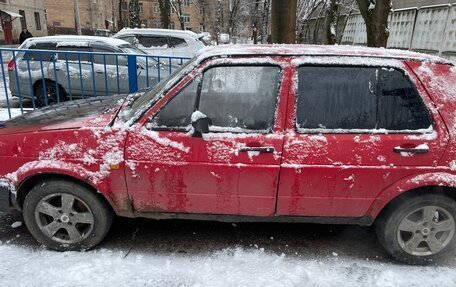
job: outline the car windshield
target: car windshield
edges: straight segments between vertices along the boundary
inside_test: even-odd
[[[150,89],[143,94],[137,98],[131,95],[129,100],[130,102],[120,114],[120,117],[126,121],[139,116],[154,104],[159,98],[160,93],[169,83],[173,83],[181,78],[188,72],[188,68],[196,61],[196,57],[184,64],[181,68],[176,70],[167,78],[158,83],[154,88]]]

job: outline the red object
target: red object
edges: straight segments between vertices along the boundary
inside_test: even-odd
[[[9,45],[13,44],[12,29],[12,25],[11,21],[5,20],[1,22],[3,23],[2,24],[4,35],[4,39],[5,43]]]
[[[442,186],[456,188],[456,101],[456,75],[454,66],[438,58],[405,52],[341,47],[311,47],[289,46],[265,47],[257,46],[238,51],[217,48],[202,55],[194,68],[166,90],[164,96],[148,109],[131,125],[117,116],[112,127],[108,126],[118,109],[127,110],[127,103],[120,104],[101,114],[93,112],[89,115],[64,118],[42,115],[40,111],[6,123],[0,130],[0,177],[9,180],[16,187],[19,199],[29,186],[25,183],[36,177],[61,175],[89,184],[104,195],[118,215],[162,218],[164,214],[195,215],[228,215],[291,219],[305,217],[315,221],[319,218],[327,218],[328,222],[338,222],[341,218],[354,223],[365,217],[370,224],[383,208],[393,199],[415,189],[430,186]],[[420,96],[431,118],[432,128],[425,131],[339,131],[301,132],[296,128],[297,78],[297,67],[303,64],[329,66],[359,66],[395,69],[407,76]],[[213,132],[202,137],[193,137],[186,131],[164,130],[151,130],[146,128],[151,118],[191,80],[213,66],[260,64],[281,66],[279,97],[272,131],[266,134],[258,133],[251,134],[226,132]],[[250,153],[245,150],[263,148],[264,153]],[[232,54],[227,58],[217,58],[226,54]]]
[[[14,60],[10,60],[10,61],[7,66],[8,71],[14,71],[15,65],[15,64]]]

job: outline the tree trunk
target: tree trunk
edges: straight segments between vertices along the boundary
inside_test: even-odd
[[[388,26],[388,17],[391,10],[391,0],[356,0],[360,11],[366,25],[367,37],[367,47],[386,47],[389,35]]]
[[[118,29],[119,31],[124,28],[124,24],[122,14],[122,0],[119,0],[119,12]]]
[[[230,31],[228,31],[230,35],[233,35],[233,33],[235,26],[237,18],[237,14],[239,9],[240,4],[240,0],[234,0],[233,2],[232,9],[230,12],[229,18],[228,29]]]
[[[252,31],[252,35],[253,43],[256,44],[257,44],[258,28],[258,15],[259,5],[259,1],[257,1],[256,3],[255,1],[254,16],[253,27]]]
[[[337,0],[330,0],[330,2],[328,8],[326,9],[325,26],[326,44],[331,45],[332,45],[336,44],[337,24],[338,17],[337,16],[337,12],[339,8],[339,1]]]
[[[268,42],[268,32],[269,18],[270,4],[270,0],[264,0],[263,9],[262,19],[261,28],[261,43],[265,44],[266,43]]]
[[[285,1],[281,0],[272,0],[272,17],[271,15],[272,41],[274,43],[285,43],[294,44],[296,41],[296,22],[297,0],[289,0]]]
[[[163,29],[167,29],[169,28],[170,20],[170,7],[169,0],[158,0],[159,7],[160,11],[161,25]]]
[[[175,1],[177,2],[178,16],[181,28],[181,30],[185,30],[185,22],[183,18],[182,9],[182,1],[180,0]]]
[[[138,0],[131,0],[129,7],[130,19],[130,27],[133,28],[139,28],[141,23],[139,16],[139,5]]]

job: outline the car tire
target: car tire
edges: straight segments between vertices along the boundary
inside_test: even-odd
[[[455,234],[456,226],[456,202],[452,199],[443,195],[429,194],[417,196],[410,198],[405,198],[392,206],[388,207],[382,215],[376,220],[376,230],[378,238],[381,244],[390,255],[398,260],[409,264],[420,265],[427,264],[439,259],[443,255],[452,250],[456,243],[456,238]]]
[[[40,80],[36,85],[34,91],[35,101],[37,106],[43,107],[61,102],[67,101],[68,100],[64,89],[59,85],[58,88],[58,97],[57,94],[56,83],[49,80],[45,80],[46,97],[44,96],[43,89],[43,84]]]
[[[27,227],[31,234],[41,243],[50,249],[61,251],[70,251],[90,249],[102,241],[112,225],[114,215],[110,206],[87,188],[79,184],[70,181],[60,180],[47,180],[42,181],[35,185],[27,195],[24,202],[23,211],[24,220]]]

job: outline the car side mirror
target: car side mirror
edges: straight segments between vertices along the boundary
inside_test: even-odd
[[[209,126],[212,125],[212,121],[204,114],[199,111],[195,111],[191,116],[192,124],[194,131],[193,135],[191,136],[197,137],[201,137],[203,133],[204,134],[209,133]]]

